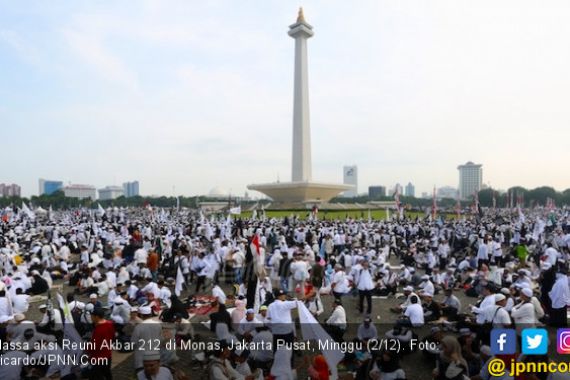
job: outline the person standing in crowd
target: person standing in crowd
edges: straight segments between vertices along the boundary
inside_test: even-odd
[[[89,380],[112,380],[113,376],[111,370],[112,354],[111,345],[115,338],[115,328],[113,322],[105,319],[105,311],[101,308],[95,308],[91,314],[91,318],[95,327],[94,327],[91,339],[92,347],[95,348],[88,351],[89,356],[95,363],[91,365],[88,375]]]
[[[368,261],[364,260],[362,263],[362,269],[357,273],[357,277],[355,283],[358,290],[359,296],[359,312],[363,314],[364,308],[364,299],[366,299],[367,306],[366,313],[368,315],[370,315],[372,311],[372,292],[374,288],[374,284],[372,275],[370,270]]]

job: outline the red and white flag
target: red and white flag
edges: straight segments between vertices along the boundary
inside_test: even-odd
[[[399,186],[396,186],[396,191],[394,195],[395,203],[396,201],[396,207],[398,218],[400,218],[401,211],[400,210],[401,206],[400,199],[400,190]]]
[[[261,254],[260,243],[258,234],[254,234],[254,235],[251,241],[250,246],[253,255],[259,255]]]

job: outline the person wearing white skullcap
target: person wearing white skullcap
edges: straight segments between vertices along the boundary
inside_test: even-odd
[[[160,365],[160,357],[161,359],[160,351],[144,351],[143,358],[143,370],[137,374],[137,380],[173,380],[171,371],[167,368]]]
[[[244,337],[247,340],[251,339],[256,333],[255,329],[263,324],[256,318],[254,309],[247,309],[245,317],[240,321],[238,326],[237,333]]]
[[[520,335],[523,328],[531,328],[535,326],[538,321],[536,319],[534,306],[531,302],[531,300],[533,293],[531,289],[526,287],[521,289],[520,296],[521,301],[513,307],[511,311],[511,315],[515,323],[518,335],[519,333]]]
[[[142,322],[135,327],[131,336],[131,342],[136,345],[139,345],[141,341],[150,343],[151,342],[160,342],[162,335],[162,327],[160,321],[153,318],[152,309],[148,306],[142,306],[137,310],[142,320]],[[136,349],[134,353],[134,367],[137,372],[143,369],[143,361],[144,349]]]
[[[112,311],[111,315],[111,319],[116,323],[122,325],[127,323],[129,319],[130,313],[131,308],[126,299],[127,295],[127,292],[122,292],[122,294],[116,297],[113,301]]]
[[[499,293],[494,295],[495,301],[495,305],[491,305],[486,307],[482,309],[480,314],[483,318],[483,323],[492,323],[494,327],[505,327],[511,325],[511,318],[507,312],[504,307],[506,304],[506,298],[503,294]]]

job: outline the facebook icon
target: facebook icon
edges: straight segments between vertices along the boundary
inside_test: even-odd
[[[494,355],[508,354],[512,354],[516,353],[516,331],[513,329],[493,329],[491,332],[491,337],[490,341],[491,345],[491,353]]]

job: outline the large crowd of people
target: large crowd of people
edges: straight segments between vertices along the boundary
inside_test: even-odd
[[[199,212],[143,209],[84,210],[60,211],[41,218],[14,209],[0,223],[0,334],[2,358],[42,357],[54,352],[93,358],[88,365],[69,363],[0,365],[0,378],[7,380],[25,378],[112,379],[113,351],[134,351],[132,374],[139,379],[185,379],[202,370],[209,379],[292,379],[300,370],[314,380],[325,380],[338,375],[361,379],[411,379],[400,362],[415,349],[409,344],[414,338],[431,344],[422,353],[431,372],[414,378],[444,380],[491,379],[485,363],[493,359],[488,335],[493,327],[514,327],[519,335],[525,327],[539,326],[566,327],[570,294],[567,262],[570,252],[570,217],[567,209],[499,210],[457,218],[395,218],[388,220],[319,220],[315,214],[304,220],[295,216],[277,219],[267,218],[206,217]],[[303,340],[304,327],[295,322],[306,311],[332,341],[345,344],[341,359],[333,360],[329,352],[317,352],[301,357],[290,347]],[[190,360],[179,360],[180,352],[168,344],[200,339],[215,341],[214,349],[193,352]],[[206,318],[210,336],[202,325],[193,324],[194,310],[207,307]],[[553,360],[547,356],[516,356],[515,360],[543,362]],[[91,343],[86,349],[69,349],[63,341]],[[534,375],[524,379],[560,379],[565,374]],[[378,324],[378,315],[389,308],[389,315]],[[146,347],[129,348],[129,344],[143,341]],[[400,350],[380,342],[398,342]],[[49,351],[36,343],[51,343]]]

